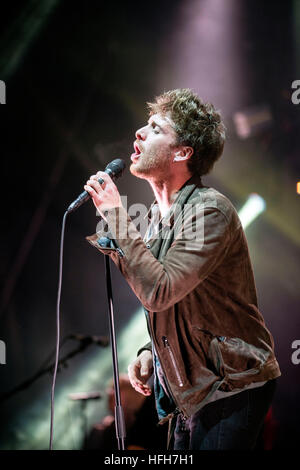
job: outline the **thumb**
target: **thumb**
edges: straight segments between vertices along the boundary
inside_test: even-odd
[[[146,376],[148,374],[149,370],[148,366],[144,363],[141,364],[141,368],[140,370],[141,376]]]

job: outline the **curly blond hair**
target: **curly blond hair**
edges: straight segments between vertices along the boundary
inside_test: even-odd
[[[175,89],[164,93],[156,97],[154,102],[147,103],[150,116],[154,114],[169,115],[174,123],[177,136],[177,144],[189,146],[195,151],[187,163],[189,171],[193,174],[204,175],[211,171],[215,163],[220,157],[223,151],[225,140],[225,127],[222,121],[220,114],[211,103],[205,103],[194,93],[189,89]]]

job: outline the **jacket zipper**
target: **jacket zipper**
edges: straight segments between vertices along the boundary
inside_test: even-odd
[[[163,343],[164,345],[167,350],[173,366],[176,376],[178,383],[180,387],[183,387],[183,382],[179,371],[176,362],[174,355],[167,338],[168,337],[164,336],[162,337]]]
[[[156,353],[158,357],[161,367],[163,371],[168,390],[176,406],[176,408],[174,412],[172,413],[174,416],[179,413],[181,412],[185,418],[185,414],[181,410],[176,399],[175,398],[170,386],[169,385],[166,374],[163,367],[161,359],[160,359],[158,351],[156,349]],[[149,330],[150,337],[153,338],[154,338],[151,322],[149,316],[149,312],[147,312],[146,318]]]

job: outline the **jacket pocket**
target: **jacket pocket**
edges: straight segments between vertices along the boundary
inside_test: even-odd
[[[218,367],[219,372],[223,377],[227,376],[231,379],[240,379],[244,377],[258,374],[268,359],[270,354],[269,352],[248,343],[239,338],[220,337],[216,336],[211,340],[209,352],[211,359]]]
[[[205,346],[207,357],[214,367],[217,373],[221,377],[226,377],[231,380],[238,380],[258,374],[270,356],[270,352],[261,348],[259,348],[246,342],[239,338],[217,335],[199,327],[193,327],[198,330],[201,342],[201,336]]]
[[[167,352],[178,383],[179,387],[183,387],[183,382],[175,356],[173,352],[166,336],[163,336],[162,338],[163,344]]]

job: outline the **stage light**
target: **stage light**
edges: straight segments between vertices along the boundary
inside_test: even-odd
[[[300,181],[298,182],[297,183],[297,193],[300,194]]]
[[[270,109],[266,104],[261,106],[257,106],[238,111],[233,114],[233,119],[235,126],[237,135],[242,139],[244,139],[254,135],[257,135],[262,132],[270,128],[273,118]]]
[[[45,0],[37,2],[36,0],[28,0],[20,9],[13,22],[8,25],[5,36],[2,39],[0,46],[0,62],[1,78],[9,78],[24,59],[26,53],[32,43],[38,36],[58,4],[60,0]],[[5,14],[5,10],[3,10],[3,17]]]
[[[161,47],[161,60],[158,81],[159,89],[184,88],[190,88],[206,101],[211,102],[222,111],[223,116],[232,114],[247,102],[248,86],[249,79],[243,66],[245,59],[242,46],[244,32],[241,26],[241,18],[244,13],[243,3],[235,0],[191,0],[187,2],[179,2],[177,12],[170,25],[170,31]]]
[[[238,214],[240,218],[243,228],[246,229],[253,221],[255,219],[263,212],[264,212],[266,208],[266,204],[264,199],[259,195],[255,193],[251,193],[246,202],[239,212]]]

